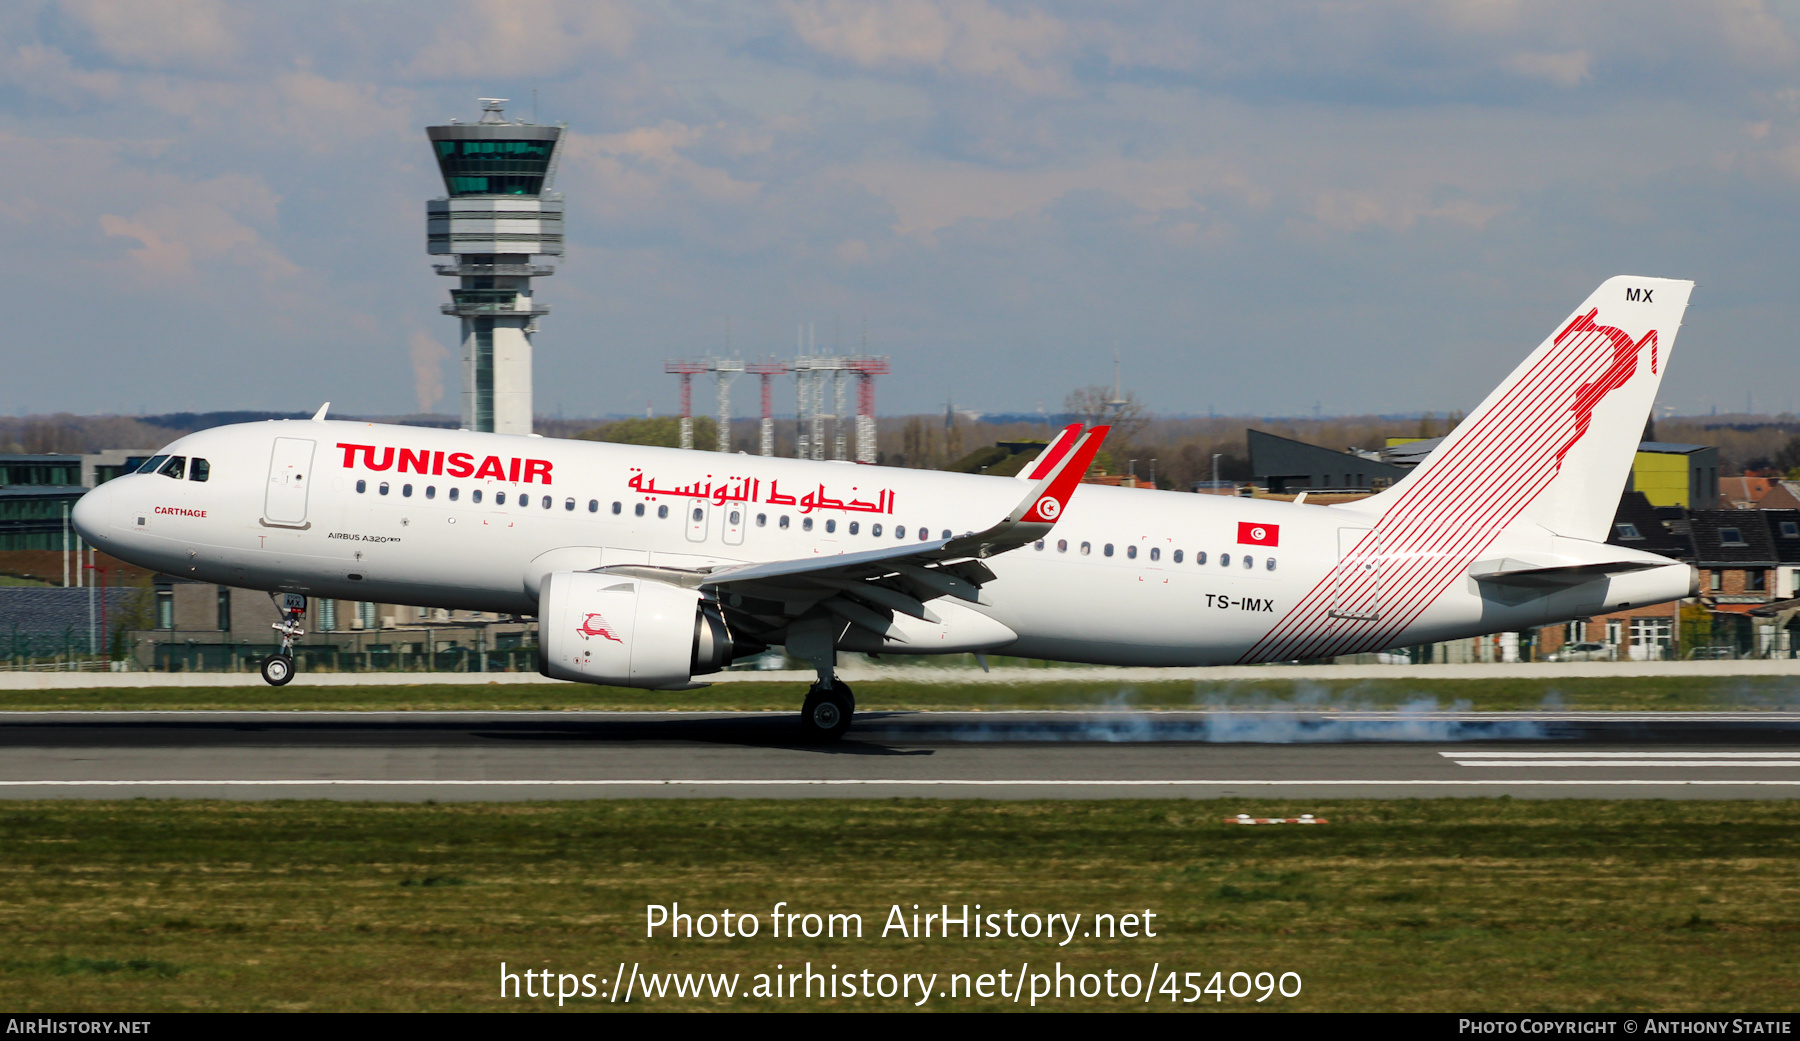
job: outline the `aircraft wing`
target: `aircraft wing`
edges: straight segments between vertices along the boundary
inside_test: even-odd
[[[951,537],[857,552],[732,566],[705,571],[622,565],[597,569],[712,591],[744,621],[770,632],[817,608],[883,636],[892,636],[894,612],[935,623],[940,620],[925,603],[946,596],[977,603],[980,586],[996,577],[981,560],[1039,540],[1052,529],[1110,430],[1102,426],[1069,439],[1067,449],[1053,462],[1039,466],[1043,473],[1008,514],[986,529]]]

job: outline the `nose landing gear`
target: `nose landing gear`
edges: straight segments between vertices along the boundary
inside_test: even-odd
[[[289,593],[270,593],[271,597],[275,602],[282,619],[271,627],[281,634],[280,648],[277,652],[266,657],[261,664],[261,674],[267,683],[273,686],[283,686],[292,679],[294,672],[293,643],[296,638],[305,635],[300,623],[306,609],[305,595]]]

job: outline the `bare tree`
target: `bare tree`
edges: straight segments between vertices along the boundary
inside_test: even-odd
[[[1093,385],[1074,390],[1065,398],[1064,411],[1077,417],[1088,426],[1106,423],[1113,428],[1113,437],[1121,444],[1128,443],[1149,424],[1151,416],[1130,390],[1121,392],[1103,385]]]

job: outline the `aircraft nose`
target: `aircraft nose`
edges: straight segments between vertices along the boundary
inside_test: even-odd
[[[76,503],[71,512],[70,519],[73,527],[89,545],[102,546],[109,541],[114,490],[108,485],[101,485],[86,492]]]

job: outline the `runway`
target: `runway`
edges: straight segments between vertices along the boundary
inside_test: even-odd
[[[1800,797],[1800,713],[1655,713],[1097,712],[863,712],[845,740],[833,745],[804,744],[787,713],[335,713],[235,712],[13,713],[0,716],[0,798],[317,798],[382,801],[720,797],[805,798],[945,797],[994,799],[1203,798],[1239,796],[1312,798],[1461,796],[1786,799]]]

